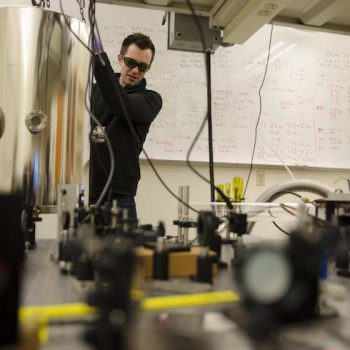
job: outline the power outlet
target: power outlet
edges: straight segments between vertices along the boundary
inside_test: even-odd
[[[259,186],[264,186],[265,184],[265,171],[261,170],[257,170],[259,171],[256,171],[256,185]]]

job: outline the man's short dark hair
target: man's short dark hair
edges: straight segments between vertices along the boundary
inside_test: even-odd
[[[153,60],[155,53],[155,49],[154,45],[149,36],[145,35],[141,33],[133,33],[125,38],[123,41],[120,51],[120,55],[125,55],[129,46],[134,43],[139,49],[143,50],[150,49],[152,52],[152,57],[151,64]]]

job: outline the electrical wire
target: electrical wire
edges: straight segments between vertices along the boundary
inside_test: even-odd
[[[93,52],[76,34],[72,29],[69,24],[62,4],[62,0],[60,0],[60,9],[66,24],[69,30],[75,37],[91,54],[89,63],[88,76],[87,84],[86,84],[84,100],[85,107],[90,117],[96,125],[100,127],[104,135],[108,150],[111,164],[110,169],[109,175],[107,179],[106,183],[96,203],[96,207],[99,207],[107,192],[112,182],[113,177],[115,169],[115,161],[113,149],[109,138],[107,134],[104,130],[102,125],[92,112],[90,107],[88,103],[88,100],[91,94],[92,80],[92,64],[93,66],[92,58]],[[95,10],[94,1],[90,0],[89,7],[89,19],[90,25],[89,44],[92,44],[92,40],[94,32],[96,20],[95,19]]]
[[[286,231],[279,226],[275,221],[272,221],[272,223],[275,227],[288,236],[289,236],[293,235],[291,233]]]
[[[246,184],[243,196],[245,199],[246,192],[248,188],[249,182],[251,176],[253,165],[253,163],[255,152],[257,142],[257,138],[258,128],[260,121],[262,113],[262,101],[261,92],[264,85],[270,59],[271,48],[273,29],[274,27],[272,23],[271,28],[269,41],[268,50],[268,54],[265,67],[263,78],[261,84],[259,88],[259,112],[258,117],[255,128],[255,132],[254,141],[251,159],[249,172],[247,178]]]
[[[91,100],[92,82],[93,78],[92,69],[93,68],[92,55],[90,57],[88,75],[88,82],[85,91],[85,107],[89,114],[91,119],[102,131],[104,135],[105,140],[109,154],[110,160],[111,161],[109,175],[107,176],[107,180],[104,187],[97,200],[95,206],[99,207],[107,192],[111,186],[112,181],[115,170],[115,161],[113,149],[109,138],[102,125],[93,113],[89,104],[90,98]],[[93,47],[92,41],[94,37],[95,26],[94,5],[94,1],[90,1],[89,4],[88,15],[90,27],[89,42],[89,46]],[[83,11],[79,2],[81,14]]]
[[[295,217],[297,217],[297,215],[290,210],[288,209],[292,209],[294,210],[296,209],[292,207],[282,203],[280,205],[282,209],[283,209],[287,212]],[[322,223],[322,225],[325,225],[329,224],[333,225],[333,223],[329,221],[321,219],[317,217],[313,217],[314,220],[317,221],[317,224],[320,228]],[[277,223],[273,221],[272,223],[280,230],[284,233],[290,236],[292,236],[292,234],[287,232],[277,225]],[[312,202],[308,202],[310,203],[316,206],[316,203]],[[296,195],[295,193],[289,192],[291,193]],[[302,198],[301,195],[300,198]]]
[[[150,159],[147,153],[144,149],[142,143],[139,138],[132,124],[125,105],[124,101],[120,95],[118,89],[116,89],[119,101],[121,105],[125,118],[132,133],[134,138],[142,149],[143,152],[152,169],[161,183],[170,194],[183,204],[193,211],[198,213],[198,211],[183,201],[174,193],[171,190],[166,184],[157,171],[154,165]],[[101,41],[97,23],[95,16],[95,0],[90,0],[89,13],[89,19],[91,26],[93,23],[93,30],[95,27],[97,33],[99,42],[102,47],[102,41]],[[99,206],[110,186],[113,177],[114,169],[114,156],[111,155],[111,168],[109,177],[105,186],[95,206]],[[92,113],[90,109],[87,105],[87,97],[85,100],[85,105],[90,115],[93,120],[98,126],[102,128],[101,124],[98,120]],[[113,154],[113,150],[106,132],[103,131],[110,154]],[[93,51],[86,47],[86,45],[78,38],[79,41],[94,55]],[[92,65],[90,63],[89,72],[89,78],[91,74],[90,70]],[[72,31],[69,25],[66,20],[66,23],[70,30]],[[63,14],[62,5],[60,0],[61,10]],[[92,34],[90,38],[93,38]]]
[[[270,144],[261,133],[259,136],[269,148],[271,152],[275,155],[284,167],[294,181],[296,181],[296,179],[290,168],[288,166],[275,150],[272,148]],[[227,77],[227,82],[230,88],[230,91],[233,96],[234,91],[233,87],[232,87],[230,79],[228,79],[229,74],[225,66],[224,69],[226,74],[225,75],[226,79]]]
[[[262,134],[259,135],[265,143],[269,148],[271,152],[275,155],[282,164],[287,171],[291,177],[293,181],[296,181],[296,179],[294,175],[288,166],[275,150],[272,148],[268,141],[264,138]]]
[[[100,122],[92,112],[90,107],[88,104],[88,97],[91,101],[92,79],[92,68],[93,64],[91,55],[90,59],[89,70],[89,83],[87,86],[85,93],[85,107],[90,115],[91,118],[97,126],[99,126],[103,132],[104,136],[107,146],[110,158],[110,172],[104,187],[98,198],[96,202],[96,207],[99,207],[104,198],[108,191],[111,187],[112,182],[115,171],[115,160],[113,148],[109,137],[107,133]],[[90,0],[89,4],[88,15],[91,30],[90,31],[89,43],[93,46],[94,35],[96,27],[97,30],[97,36],[100,43],[101,43],[100,35],[98,30],[95,15],[95,0]]]
[[[181,199],[171,190],[162,178],[158,172],[150,158],[144,148],[142,143],[139,138],[132,123],[123,99],[118,89],[116,89],[118,99],[126,121],[130,129],[133,136],[140,147],[148,162],[152,170],[158,179],[171,196],[172,196],[178,201],[196,213],[200,212]],[[64,16],[66,25],[73,34],[92,55],[94,55],[94,52],[82,42],[72,30],[67,20],[65,14]],[[98,31],[97,22],[95,18],[95,8],[91,6],[89,9],[89,20],[94,19],[94,23]],[[229,200],[224,194],[221,190],[216,187],[215,188],[225,200],[226,197],[228,206],[232,208],[232,205]],[[102,127],[98,120],[92,114],[90,108],[88,111],[91,117],[97,125]],[[109,187],[105,186],[103,196],[101,194],[98,201],[97,206],[103,198]],[[64,11],[62,5],[62,0],[60,0],[60,5],[61,11],[64,15]],[[205,119],[201,128],[202,130],[205,124]],[[90,0],[90,4],[95,2],[94,0]],[[97,32],[99,40],[100,38],[99,33]],[[205,181],[209,182],[204,176]],[[91,73],[89,71],[89,78]],[[199,133],[197,138],[199,137],[200,133]],[[111,165],[112,163],[112,157],[111,159]],[[195,172],[197,170],[193,169]],[[87,101],[84,102],[87,104]],[[113,159],[114,162],[114,156]]]
[[[155,167],[144,148],[133,126],[131,121],[123,99],[118,89],[116,89],[120,105],[121,105],[125,118],[132,133],[135,139],[139,145],[151,167],[158,179],[169,193],[180,202],[196,213],[199,211],[197,210],[183,201],[174,193],[171,190],[160,176]],[[110,155],[111,163],[111,167],[109,177],[103,190],[99,197],[96,203],[96,207],[98,207],[105,196],[112,181],[115,167],[115,161],[112,146],[109,139],[107,134],[103,130],[106,141]],[[95,16],[95,0],[90,0],[89,13],[89,21],[93,31],[96,27],[99,42],[102,46],[102,41],[101,41],[97,23]],[[97,125],[103,129],[101,124],[91,111],[87,103],[87,93],[86,93],[85,100],[85,106],[89,113],[92,119]],[[91,75],[92,59],[90,59],[89,72],[89,83],[92,79],[90,77]],[[93,32],[91,30],[90,40],[93,40]],[[63,10],[61,0],[60,1],[61,9],[62,13],[64,13]],[[86,45],[75,35],[82,44],[86,47]],[[70,30],[74,34],[69,25],[66,20],[67,25]],[[93,53],[92,50],[89,49],[90,53]],[[89,91],[86,88],[86,92]]]
[[[315,222],[316,222],[318,227],[324,228],[327,225],[335,225],[330,221],[326,220],[316,217],[312,217]],[[287,212],[295,217],[298,216],[290,210],[289,209],[295,210],[295,208],[287,205],[281,202],[280,207],[283,209]],[[275,221],[272,221],[273,225],[277,228],[282,232],[289,236],[293,236],[292,235],[291,233],[286,231],[279,226]],[[297,193],[292,191],[284,191],[283,194],[291,194],[295,196],[296,196],[304,201],[303,197]],[[307,203],[313,204],[316,208],[318,207],[317,202],[317,200],[313,201],[307,201]],[[271,217],[273,216],[270,209],[269,208],[269,213]]]
[[[94,6],[92,6],[90,1],[88,14],[90,23],[93,22],[93,33],[96,28],[97,37],[99,48],[100,50],[104,51],[102,42],[99,30],[98,25],[95,18],[95,3],[94,1]],[[100,153],[99,153],[97,148],[95,148],[95,153],[98,159],[98,161],[104,174],[107,178],[111,175],[110,174],[105,167],[102,160]],[[107,200],[110,204],[111,200],[112,189],[111,182],[107,185],[109,185],[108,198]],[[111,128],[117,119],[115,117],[110,124],[109,127]],[[90,86],[91,90],[89,94],[91,102],[92,90],[93,87],[92,84]],[[104,137],[107,133],[105,129],[101,129],[105,132]],[[93,48],[94,43],[92,41],[91,44]],[[92,40],[96,40],[93,37]],[[105,195],[108,189],[106,189]],[[113,161],[114,165],[115,167],[115,161],[114,163]],[[100,196],[101,198],[105,198]],[[92,76],[91,79],[92,81]],[[114,160],[114,155],[113,158]],[[114,173],[115,169],[113,172]]]
[[[279,226],[275,221],[272,221],[272,224],[278,229],[285,234],[289,236],[291,236],[291,233],[286,231]],[[302,199],[302,196],[295,192],[289,191],[283,191],[285,192],[281,192],[281,194],[291,194],[301,199]],[[273,217],[271,210],[270,208],[268,211],[271,217]]]
[[[347,183],[348,187],[348,191],[350,191],[350,177],[340,177],[336,179],[333,183],[334,186],[338,181],[343,180],[345,180]]]
[[[292,207],[282,203],[280,203],[280,207],[290,214],[295,217],[297,217],[297,214],[293,212],[292,211],[291,209],[295,210],[296,209]]]
[[[113,178],[113,177],[115,170],[115,160],[112,145],[109,138],[107,133],[104,130],[102,125],[92,112],[89,106],[88,107],[87,95],[89,94],[86,94],[85,99],[85,107],[87,110],[91,118],[94,122],[98,126],[103,130],[104,136],[107,146],[110,157],[110,171],[105,185],[97,201],[96,202],[96,207],[99,207],[111,185]],[[89,77],[91,73],[92,63],[92,58],[90,58],[89,73]]]
[[[132,123],[123,99],[119,90],[120,89],[114,89],[117,93],[117,97],[122,110],[123,114],[131,132],[138,145],[142,150],[142,151],[146,158],[154,173],[163,186],[172,196],[191,210],[197,213],[199,213],[200,212],[181,199],[172,191],[164,181],[158,172],[143,146],[143,145],[137,134],[135,129]]]
[[[143,146],[143,145],[137,134],[135,129],[132,123],[124,101],[123,98],[120,93],[119,89],[115,89],[119,103],[120,105],[125,119],[134,138],[138,144],[146,158],[154,173],[163,186],[168,192],[171,196],[172,196],[178,201],[196,213],[200,212],[181,199],[172,191],[162,178],[158,172]],[[96,26],[98,32],[98,30],[97,21],[96,22]]]
[[[190,161],[190,157],[194,147],[196,144],[206,124],[208,116],[208,110],[207,112],[189,148],[186,155],[186,163],[189,168],[199,177],[206,182],[211,186],[211,182],[204,176],[196,170]],[[203,52],[207,51],[206,50],[204,33],[198,17],[194,9],[190,0],[186,0],[187,6],[188,6],[195,21],[199,32],[202,45]],[[222,197],[229,209],[233,210],[233,206],[230,200],[218,187],[214,185],[216,191]],[[210,79],[209,72],[206,68],[206,76],[207,84],[209,84]]]

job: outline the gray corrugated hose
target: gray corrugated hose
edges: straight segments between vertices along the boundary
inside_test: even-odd
[[[326,198],[329,192],[333,192],[336,190],[328,185],[324,184],[319,181],[308,179],[297,179],[295,180],[283,182],[279,184],[273,185],[260,195],[256,201],[258,203],[266,203],[271,202],[283,195],[287,192],[297,192],[299,191],[312,193],[320,196]],[[247,228],[247,233],[249,234],[253,228],[256,222],[249,222]]]

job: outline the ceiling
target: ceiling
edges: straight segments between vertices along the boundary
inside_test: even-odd
[[[223,37],[223,42],[234,44],[242,44],[262,26],[267,23],[272,23],[297,26],[319,30],[337,31],[350,34],[350,0],[192,0],[191,2],[198,15],[209,17],[210,27],[222,29]],[[119,5],[132,6],[182,13],[191,13],[186,0],[95,0],[100,3],[107,3]]]

